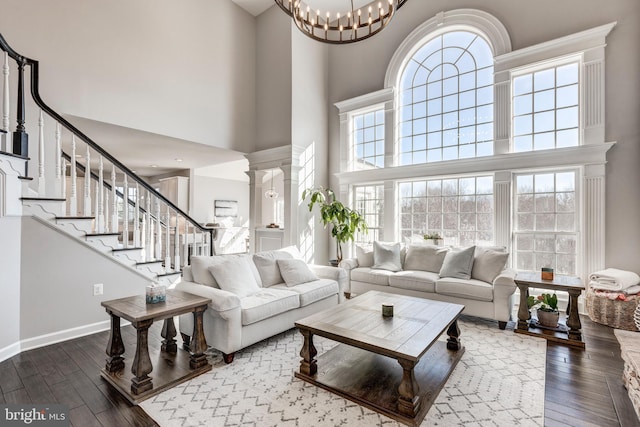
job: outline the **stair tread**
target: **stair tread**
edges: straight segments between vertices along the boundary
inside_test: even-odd
[[[85,234],[85,237],[90,237],[107,236],[118,236],[122,234],[119,232],[115,232],[113,233],[89,233]]]
[[[62,198],[40,197],[21,197],[20,200],[23,201],[52,201],[63,202],[67,200],[63,198]]]
[[[150,261],[145,261],[137,262],[136,265],[141,265],[150,264],[161,263],[164,261],[162,260],[152,260]]]
[[[90,219],[92,220],[96,218],[92,216],[56,216],[55,218],[56,220],[73,219]]]
[[[26,180],[33,181],[34,178],[33,177],[23,176],[18,176],[18,179],[21,180]]]
[[[158,277],[162,277],[174,275],[179,275],[183,272],[179,271],[175,271],[167,273],[161,273],[155,275]]]
[[[123,251],[136,250],[140,250],[145,249],[142,247],[130,247],[126,248],[116,248],[112,249],[112,251],[117,252]]]
[[[0,151],[0,154],[16,158],[24,160],[30,160],[30,158],[25,156],[20,155],[9,152],[4,151]]]

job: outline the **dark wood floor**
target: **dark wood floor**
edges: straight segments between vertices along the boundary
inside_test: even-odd
[[[25,352],[0,363],[0,403],[61,403],[69,406],[72,425],[77,427],[100,426],[150,426],[157,425],[138,407],[132,406],[113,389],[98,375],[105,362],[105,350],[108,332],[97,334]],[[597,427],[614,426],[630,427],[640,425],[622,384],[621,378],[623,365],[618,344],[612,329],[595,323],[583,316],[583,327],[586,343],[586,351],[572,349],[566,346],[549,343],[547,349],[547,368],[545,394],[545,425],[551,427],[560,426]],[[122,330],[125,346],[132,349],[135,345],[135,332],[129,325]],[[152,325],[149,337],[160,336],[160,323]],[[150,339],[151,346],[160,340]]]

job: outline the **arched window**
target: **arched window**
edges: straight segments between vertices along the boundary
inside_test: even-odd
[[[493,151],[493,56],[491,48],[484,38],[469,31],[450,31],[432,38],[416,51],[406,63],[399,78],[399,132],[398,165],[407,165],[492,155]]]

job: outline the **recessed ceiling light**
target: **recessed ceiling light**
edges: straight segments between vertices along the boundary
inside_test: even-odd
[[[159,167],[155,164],[151,164],[153,165],[150,165],[150,167],[155,168]]]
[[[182,162],[184,160],[180,158],[175,158],[175,161],[180,162]]]

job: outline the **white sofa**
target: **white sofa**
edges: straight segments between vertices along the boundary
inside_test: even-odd
[[[195,256],[191,258],[191,266],[184,268],[182,280],[176,285],[176,289],[212,299],[203,317],[204,331],[208,345],[222,352],[225,362],[231,363],[236,351],[294,327],[295,321],[343,302],[347,276],[343,269],[336,267],[302,264],[309,268],[301,268],[292,260],[301,258],[295,246],[281,250],[252,254],[211,256]],[[193,329],[193,316],[184,315],[179,317],[179,328],[185,347],[188,347]],[[288,268],[288,280],[293,276],[294,281],[311,280],[291,286],[291,280],[284,281],[282,272],[278,266],[284,262],[293,262],[297,271]],[[299,278],[308,274],[310,270],[315,277]],[[242,290],[248,282],[253,282],[248,286],[249,292]],[[224,275],[228,276],[227,282],[218,280]],[[247,268],[238,270],[239,266]]]
[[[504,329],[512,314],[516,287],[514,280],[516,273],[513,269],[503,269],[508,255],[503,248],[473,248],[473,264],[470,270],[469,278],[449,277],[441,277],[441,270],[446,257],[457,249],[420,244],[407,246],[401,250],[400,257],[401,268],[396,271],[394,269],[376,268],[373,252],[358,248],[358,257],[344,260],[339,264],[347,273],[349,279],[346,288],[346,295],[359,294],[372,290],[419,297],[465,305],[464,314],[498,320],[500,329]],[[496,261],[498,251],[504,254]]]

